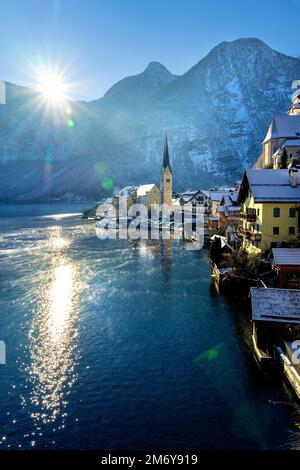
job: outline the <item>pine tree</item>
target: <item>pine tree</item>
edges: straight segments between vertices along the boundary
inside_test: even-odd
[[[280,160],[280,169],[285,169],[287,168],[288,158],[287,152],[285,147],[283,150],[283,153]]]

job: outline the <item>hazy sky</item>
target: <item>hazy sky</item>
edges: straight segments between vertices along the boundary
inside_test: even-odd
[[[243,37],[258,37],[274,48],[286,54],[296,56],[300,55],[299,27],[300,21],[300,0],[222,0],[29,0],[0,0],[0,79],[11,81],[18,84],[31,84],[34,80],[33,72],[39,64],[64,69],[68,80],[73,83],[73,98],[87,99],[98,98],[114,83],[125,76],[141,72],[149,62],[155,60],[161,62],[173,73],[181,74],[201,59],[213,47],[223,40],[231,40]]]

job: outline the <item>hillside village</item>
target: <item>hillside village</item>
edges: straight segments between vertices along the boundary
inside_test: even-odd
[[[128,207],[135,202],[144,204],[150,209],[152,205],[166,204],[172,207],[190,205],[203,205],[205,217],[204,222],[205,234],[211,236],[216,233],[226,238],[227,242],[235,245],[242,245],[247,251],[264,255],[274,248],[297,245],[300,233],[300,183],[298,174],[300,167],[300,88],[298,93],[294,93],[292,103],[287,114],[283,116],[274,116],[262,144],[262,154],[252,169],[246,170],[241,182],[234,184],[232,188],[224,189],[217,188],[208,190],[190,189],[180,193],[175,192],[172,183],[173,176],[170,161],[167,136],[165,138],[164,152],[159,185],[152,181],[146,182],[138,186],[126,186],[112,197],[102,200],[101,204],[105,203],[112,204],[117,208],[120,197],[126,198]]]
[[[151,208],[164,204],[175,210],[189,206],[193,208],[201,205],[204,215],[204,235],[210,246],[210,256],[212,264],[212,275],[215,279],[218,288],[229,291],[246,288],[247,293],[250,287],[252,311],[252,338],[255,357],[260,367],[268,367],[280,363],[285,375],[300,400],[300,366],[292,362],[295,340],[300,339],[300,182],[299,178],[300,164],[300,87],[294,94],[288,114],[273,118],[262,144],[262,152],[253,168],[245,171],[241,182],[234,184],[232,188],[213,188],[209,190],[190,189],[178,194],[173,188],[172,182],[173,177],[170,160],[167,135],[165,141],[159,186],[154,182],[146,182],[138,186],[127,186],[112,197],[104,200],[99,204],[113,204],[118,211],[120,197],[125,198],[128,209],[134,203],[144,204],[148,208],[149,222],[151,224]]]

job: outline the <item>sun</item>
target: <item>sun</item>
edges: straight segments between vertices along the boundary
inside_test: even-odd
[[[59,105],[67,99],[67,84],[63,76],[55,71],[47,70],[43,70],[38,74],[37,79],[37,89],[48,103],[52,105]]]

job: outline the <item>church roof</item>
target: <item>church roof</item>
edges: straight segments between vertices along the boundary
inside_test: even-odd
[[[133,194],[133,193],[137,191],[138,187],[139,186],[135,186],[131,185],[132,186],[127,186],[124,188],[119,192],[119,196],[128,197]]]
[[[272,139],[277,138],[295,138],[300,137],[300,115],[287,115],[289,114],[281,116],[275,116],[272,120],[270,125],[266,136],[263,143],[265,143]]]
[[[300,147],[300,136],[299,139],[288,139],[284,141],[281,145],[281,148],[288,147]]]
[[[139,186],[138,190],[137,191],[137,196],[144,196],[156,186],[154,183],[152,184],[148,184]]]
[[[169,152],[168,145],[167,134],[165,137],[164,151],[163,160],[163,169],[169,168],[169,169],[172,174],[171,165],[170,167]]]

